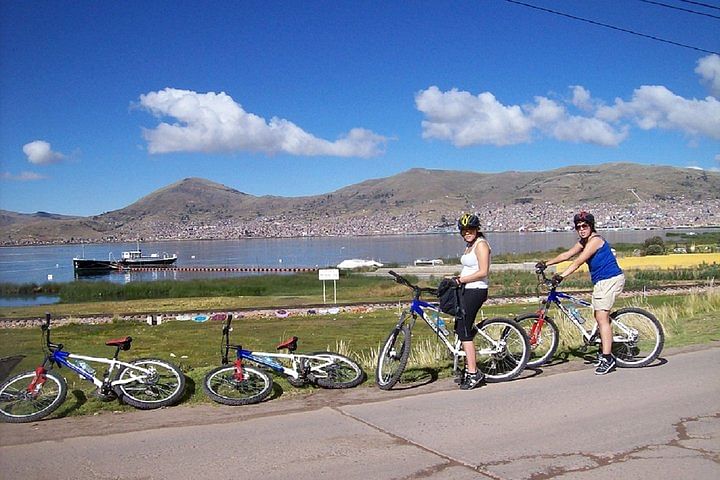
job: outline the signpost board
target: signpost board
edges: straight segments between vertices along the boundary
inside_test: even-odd
[[[337,293],[336,282],[339,278],[339,269],[319,269],[319,278],[323,283],[323,303],[326,303],[326,289],[325,282],[329,280],[333,280],[334,294],[334,304],[337,304]]]

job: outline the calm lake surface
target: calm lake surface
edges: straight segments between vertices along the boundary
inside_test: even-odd
[[[301,267],[320,268],[333,267],[343,260],[354,258],[375,260],[384,263],[408,264],[419,258],[441,258],[458,257],[464,244],[458,234],[426,234],[428,235],[258,239],[161,242],[140,244],[144,254],[161,253],[178,254],[177,267],[277,267],[284,268]],[[136,243],[19,247],[0,247],[0,282],[23,283],[68,282],[76,279],[72,266],[72,257],[108,259],[110,255],[119,260],[122,252],[136,249]],[[522,253],[552,250],[560,246],[569,248],[578,238],[574,232],[503,232],[486,234],[494,253]],[[148,272],[116,272],[92,278],[122,283],[141,280],[182,279],[252,275],[248,273],[183,272],[171,270]],[[666,237],[666,230],[601,231],[610,243],[640,243],[653,236]]]

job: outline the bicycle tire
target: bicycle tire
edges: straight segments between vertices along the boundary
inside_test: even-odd
[[[664,345],[664,332],[661,324],[654,315],[643,309],[635,307],[626,307],[618,310],[610,314],[613,333],[613,342],[612,351],[618,366],[626,368],[637,368],[645,366],[654,361],[660,354]],[[621,326],[630,329],[633,333],[629,336]]]
[[[140,376],[139,380],[123,384],[117,384],[113,388],[118,397],[122,402],[142,410],[154,409],[169,406],[178,402],[184,394],[186,380],[181,370],[173,364],[164,360],[149,358],[145,358],[129,362],[133,366],[150,370],[154,373],[148,377],[146,374],[138,372],[133,373],[135,369],[131,367],[122,367],[115,380],[122,380],[131,375]]]
[[[51,372],[45,372],[46,380],[38,390],[32,395],[28,393],[27,389],[36,376],[35,371],[28,371],[14,376],[0,385],[0,420],[9,423],[24,423],[39,420],[49,415],[54,411],[65,401],[67,393],[67,383],[63,377]]]
[[[523,328],[514,321],[506,318],[493,318],[484,320],[476,325],[479,332],[475,339],[477,354],[477,368],[485,374],[485,378],[488,383],[502,382],[514,379],[523,371],[527,363],[529,354],[529,344],[527,336]],[[493,340],[489,342],[485,337],[486,335]],[[487,351],[492,352],[486,355]]]
[[[539,319],[538,313],[525,313],[515,318],[515,320],[524,330],[528,338],[530,351],[526,368],[536,368],[547,363],[552,359],[556,352],[559,344],[559,330],[556,323],[549,317],[545,316],[543,324],[539,334],[536,335],[534,342],[531,334],[534,323]]]
[[[383,390],[389,390],[398,382],[407,365],[409,357],[411,345],[411,336],[409,327],[401,321],[390,333],[379,351],[375,375],[376,385]]]
[[[235,365],[225,365],[215,368],[207,373],[203,382],[203,389],[210,399],[218,403],[231,406],[238,406],[258,403],[262,401],[273,391],[273,378],[261,370],[253,367],[243,365],[244,380],[238,381],[235,377]]]
[[[364,381],[364,372],[357,362],[344,355],[332,352],[314,352],[309,355],[320,357],[326,360],[332,360],[333,364],[322,367],[322,371],[327,376],[318,376],[313,369],[313,362],[312,358],[308,358],[314,383],[322,388],[331,389],[342,389],[355,387]]]

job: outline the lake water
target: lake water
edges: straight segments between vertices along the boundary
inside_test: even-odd
[[[141,247],[145,254],[159,253],[178,254],[178,267],[239,267],[320,268],[333,267],[343,260],[352,258],[371,259],[384,263],[408,264],[419,258],[441,258],[458,257],[464,245],[458,234],[429,234],[423,235],[389,236],[255,239],[143,243]],[[0,282],[25,283],[67,282],[75,279],[72,263],[72,257],[108,259],[110,254],[117,260],[122,252],[136,249],[136,243],[119,244],[65,245],[54,246],[0,247]],[[575,232],[501,232],[486,234],[494,254],[548,251],[560,247],[570,247],[577,239]],[[151,272],[116,272],[93,278],[122,283],[141,280],[181,279],[253,275],[248,273],[228,272],[224,273],[169,271],[160,270]],[[653,236],[665,237],[666,231],[627,230],[601,232],[612,243],[640,243]]]

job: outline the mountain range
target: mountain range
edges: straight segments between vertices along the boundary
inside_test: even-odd
[[[620,163],[591,166],[574,166],[545,171],[486,173],[415,168],[393,176],[365,181],[325,194],[302,197],[256,196],[202,178],[187,178],[153,192],[124,208],[89,217],[81,217],[42,212],[26,214],[0,210],[0,243],[7,245],[48,243],[151,240],[181,238],[232,238],[245,236],[342,235],[333,225],[351,222],[357,226],[350,234],[375,233],[414,233],[450,226],[459,212],[478,211],[492,212],[497,209],[536,212],[548,205],[566,209],[611,207],[636,209],[641,205],[678,205],[695,202],[716,202],[720,200],[720,172],[695,169]],[[399,231],[376,230],[385,224],[402,226]],[[511,230],[521,225],[506,225]]]

